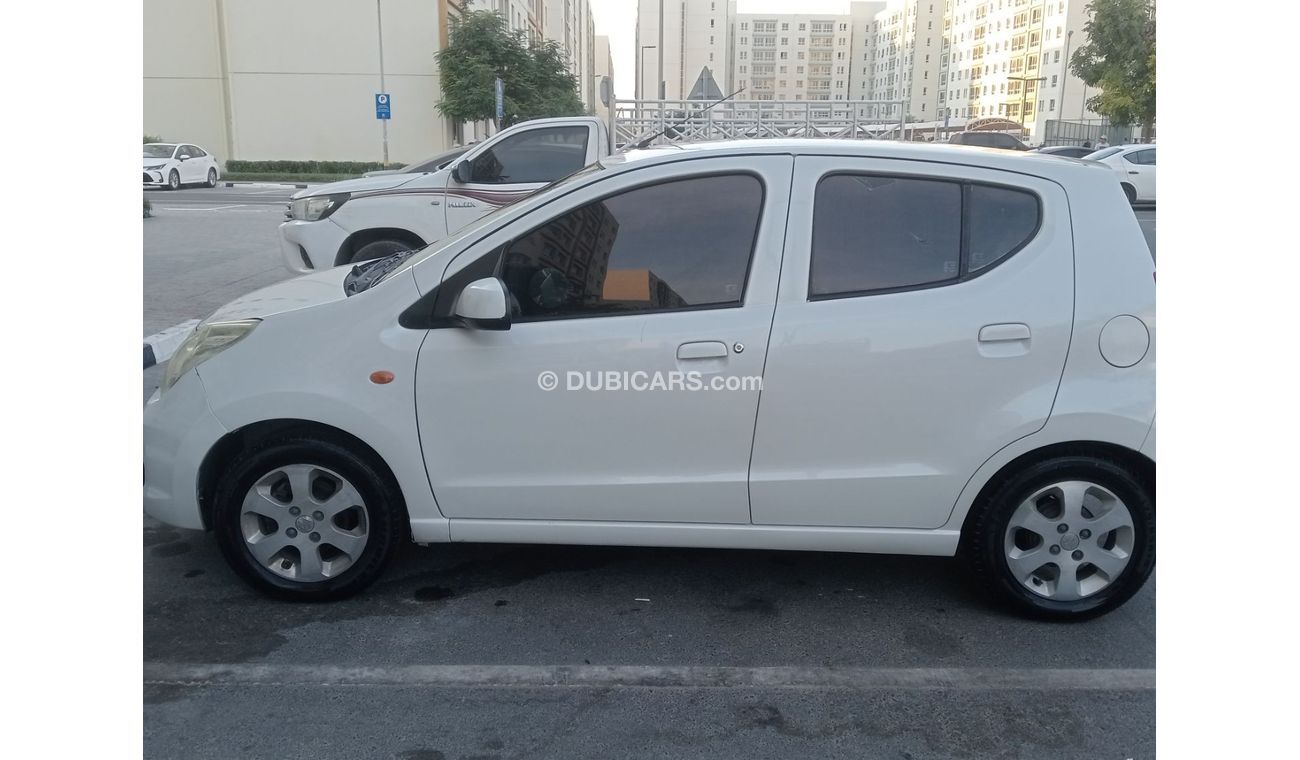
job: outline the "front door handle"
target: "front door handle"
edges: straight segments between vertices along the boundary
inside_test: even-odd
[[[1028,341],[1031,337],[1031,332],[1028,325],[1021,323],[1003,323],[987,325],[981,328],[978,335],[978,340],[982,343],[990,343],[1020,341]]]
[[[725,343],[718,341],[698,341],[681,344],[677,351],[677,359],[684,360],[719,358],[726,358],[728,354],[728,349]]]
[[[1128,173],[1131,175],[1138,175],[1140,172],[1132,170],[1131,169]]]

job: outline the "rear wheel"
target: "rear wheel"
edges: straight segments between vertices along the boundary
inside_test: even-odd
[[[380,576],[408,528],[401,496],[395,486],[368,460],[336,442],[297,435],[269,441],[240,455],[226,472],[215,494],[213,520],[218,543],[229,564],[244,580],[263,593],[290,600],[317,601],[341,598],[362,590]]]
[[[374,241],[362,246],[354,252],[348,263],[357,263],[386,257],[401,252],[411,250],[413,246],[407,243],[395,240],[386,239]]]
[[[218,180],[218,175],[215,168],[209,168],[207,175],[206,186],[210,188],[215,188]]]
[[[1131,185],[1126,183],[1122,183],[1122,187],[1130,205],[1136,204],[1137,200],[1136,189]]]
[[[966,535],[966,554],[978,579],[995,597],[1023,614],[1059,620],[1079,620],[1097,616],[1123,604],[1142,587],[1155,566],[1155,507],[1151,494],[1129,470],[1110,460],[1081,456],[1057,458],[1038,463],[1014,476],[985,501]]]

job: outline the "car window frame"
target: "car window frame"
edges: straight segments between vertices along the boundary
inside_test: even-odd
[[[512,324],[517,324],[593,319],[623,318],[740,308],[746,307],[753,274],[758,242],[766,223],[770,188],[759,170],[739,168],[728,168],[668,177],[647,178],[624,186],[552,215],[480,255],[455,272],[444,275],[439,283],[405,309],[399,319],[399,324],[409,329],[436,329],[459,328],[463,326],[453,313],[456,300],[464,287],[475,280],[488,277],[500,278],[505,259],[504,253],[514,241],[531,234],[560,216],[573,212],[582,207],[618,195],[661,184],[720,176],[748,176],[758,180],[760,188],[759,215],[751,243],[739,300],[733,304],[715,304],[663,309],[656,309],[598,314],[576,314],[559,317],[511,319]],[[572,192],[580,192],[584,186],[578,186]],[[521,223],[523,217],[507,224]],[[547,207],[543,205],[532,211],[537,212]],[[491,259],[492,267],[484,265]]]
[[[498,256],[493,276],[501,279],[507,251],[516,241],[532,234],[564,214],[568,214],[595,203],[599,203],[609,198],[664,184],[668,184],[720,177],[746,176],[756,180],[759,188],[758,215],[750,243],[743,277],[741,283],[740,296],[736,302],[693,305],[681,308],[663,308],[592,314],[577,313],[559,316],[552,315],[537,317],[511,317],[512,323],[523,324],[529,323],[633,316],[740,308],[745,306],[760,232],[764,221],[768,195],[768,187],[761,174],[753,171],[735,170],[722,170],[707,173],[648,181],[627,187],[567,210],[563,214],[555,216],[515,237],[489,254]]]
[[[948,176],[882,171],[831,170],[821,175],[814,186],[808,254],[808,271],[805,292],[805,302],[815,302],[895,294],[953,286],[979,278],[1010,260],[1037,239],[1043,228],[1045,207],[1042,197],[1037,191],[1024,186],[985,180],[977,180]],[[961,214],[959,234],[958,273],[955,277],[921,284],[819,294],[813,293],[813,280],[816,257],[816,195],[823,181],[834,176],[861,176],[921,180],[961,185]],[[968,220],[970,204],[970,188],[977,185],[1029,194],[1035,200],[1037,211],[1036,222],[1032,231],[1016,246],[993,262],[973,272],[969,270],[970,238],[971,226]]]

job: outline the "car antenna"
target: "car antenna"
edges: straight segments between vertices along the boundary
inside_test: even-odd
[[[646,148],[652,141],[666,134],[669,130],[674,129],[685,124],[693,117],[706,112],[718,105],[733,98],[747,88],[743,86],[732,93],[710,104],[706,107],[688,116],[684,119],[657,132],[637,142],[632,148],[639,149]]]

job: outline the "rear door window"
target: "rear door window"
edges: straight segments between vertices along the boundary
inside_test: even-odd
[[[814,210],[810,294],[813,298],[920,286],[957,278],[960,274],[961,210],[962,186],[956,182],[869,175],[844,174],[825,177],[817,185]]]
[[[836,174],[823,177],[815,191],[809,299],[839,298],[948,284],[982,272],[1011,256],[1030,242],[1040,228],[1041,206],[1037,195],[1022,189],[950,180],[860,174]]]

